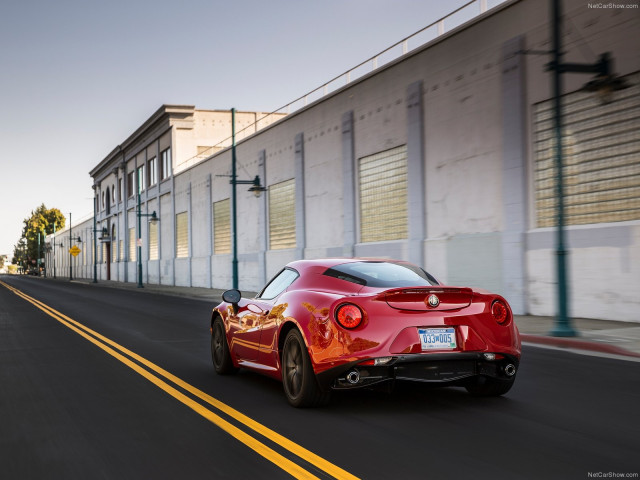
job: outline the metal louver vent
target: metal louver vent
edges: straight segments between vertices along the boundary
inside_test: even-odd
[[[187,212],[184,212],[176,214],[176,258],[184,258],[188,257],[189,253],[188,242],[188,221]]]
[[[270,249],[280,249],[293,248],[296,246],[295,215],[295,179],[291,179],[274,185],[269,186],[269,239]]]
[[[407,155],[406,144],[392,149],[359,159],[358,172],[359,176],[360,214],[360,236],[361,242],[370,242],[403,239],[407,238],[408,231],[407,218]]]
[[[563,153],[564,157],[563,166],[565,209],[565,224],[575,225],[640,219],[640,73],[627,77],[630,88],[613,93],[613,102],[602,105],[596,95],[585,92],[574,92],[563,97]],[[553,112],[551,100],[534,105],[536,227],[550,227],[556,225],[556,197],[555,140],[553,129]]]
[[[226,199],[214,203],[213,206],[214,230],[214,254],[226,254],[231,253],[230,203],[230,199]]]

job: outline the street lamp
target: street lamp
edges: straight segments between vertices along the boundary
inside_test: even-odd
[[[103,237],[109,234],[106,227],[99,229],[96,228],[96,224],[95,215],[94,216],[94,228],[92,229],[93,233],[93,243],[94,247],[93,248],[93,283],[98,283],[97,280],[97,233],[101,233]]]
[[[556,253],[557,285],[557,296],[558,308],[554,327],[549,334],[554,336],[569,337],[578,335],[577,331],[572,327],[568,310],[566,260],[567,252],[565,246],[564,223],[563,161],[562,128],[562,108],[561,101],[562,89],[561,74],[566,73],[593,73],[597,76],[582,89],[586,90],[602,92],[609,96],[612,91],[626,88],[625,82],[612,74],[612,61],[609,53],[602,54],[597,62],[592,64],[562,63],[562,39],[561,0],[551,0],[552,32],[552,47],[551,54],[553,60],[546,65],[547,70],[553,72],[552,78],[555,146],[556,150],[555,156],[557,212]]]
[[[94,203],[93,208],[94,208],[93,221],[93,283],[97,283],[97,238],[96,232],[97,234],[96,224],[98,196],[97,195],[97,184],[94,184],[92,187],[95,193],[94,199]]]
[[[40,235],[41,237],[40,231],[38,231],[37,236],[37,261],[36,265],[37,271],[37,275],[40,276]]]
[[[72,271],[72,266],[73,260],[72,256],[71,251],[69,251],[69,256],[70,254],[69,261],[69,281],[73,280]],[[71,244],[73,243],[72,234],[71,212],[70,211],[69,218],[69,232],[70,248],[71,250]]]
[[[150,217],[152,221],[159,221],[155,210],[150,214],[143,214],[141,211],[141,204],[140,187],[137,197],[137,208],[138,232],[137,244],[138,254],[138,262],[137,288],[143,288],[142,279],[142,249],[141,226],[141,217]]]
[[[53,278],[56,279],[56,266],[55,251],[56,227],[57,221],[53,221],[53,246],[54,248],[52,249],[53,253]]]
[[[238,290],[238,263],[237,240],[237,208],[236,201],[238,184],[247,184],[253,186],[248,190],[254,193],[256,197],[260,196],[261,192],[266,191],[266,188],[262,186],[258,175],[255,176],[253,180],[238,180],[236,172],[236,153],[235,130],[235,109],[231,108],[232,120],[232,171],[230,183],[232,186],[232,215],[233,245],[232,274],[233,288]]]
[[[72,252],[74,242],[81,243],[83,242],[80,236],[77,237],[77,239],[72,237],[72,231],[71,212],[69,215],[69,273],[69,280],[72,281],[73,279],[73,263],[74,255]]]

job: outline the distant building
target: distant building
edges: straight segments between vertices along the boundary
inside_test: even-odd
[[[550,50],[549,6],[535,0],[510,1],[336,89],[278,121],[237,141],[238,178],[246,180],[259,176],[267,191],[258,198],[244,188],[238,188],[238,246],[241,289],[255,291],[288,260],[329,256],[392,257],[414,261],[448,284],[479,286],[504,294],[516,312],[551,316],[555,310],[555,178],[551,113],[551,79],[546,67],[549,55],[526,54]],[[596,62],[583,52],[611,53],[617,72],[631,87],[608,94],[605,104],[598,95],[580,90],[591,76],[563,74],[567,159],[565,168],[571,316],[639,321],[640,256],[640,58],[635,40],[640,33],[638,9],[599,8],[582,0],[564,0],[566,62]],[[223,288],[231,286],[230,143],[211,143],[230,132],[228,112],[199,112],[192,107],[164,106],[91,171],[95,186],[100,247],[97,278],[136,282],[136,190],[140,184],[142,214],[156,213],[160,221],[141,220],[142,282]],[[93,276],[91,255],[78,259],[78,275]],[[90,253],[91,221],[77,227],[86,251]],[[253,122],[259,115],[239,113],[238,122]]]
[[[161,206],[171,205],[174,188],[174,176],[231,145],[231,111],[200,110],[188,105],[163,105],[145,122],[96,166],[91,172],[95,194],[97,262],[100,279],[126,281],[136,281],[136,222],[137,192],[141,191],[141,199],[145,215],[155,209],[160,213]],[[93,273],[93,218],[72,226],[73,237],[69,236],[68,228],[57,232],[59,250],[54,254],[50,249],[47,260],[56,264],[56,269],[66,275],[70,262],[78,277],[91,277]],[[236,112],[236,139],[241,140],[285,115],[259,112]],[[143,237],[152,235],[151,246],[145,247],[145,272],[150,262],[159,264],[161,240],[167,246],[171,238],[159,238],[156,224],[148,225],[148,218],[144,216]],[[74,258],[69,255],[70,244],[77,245],[80,251]],[[173,276],[163,278],[164,282],[173,281]],[[158,282],[160,274],[154,279],[153,270],[150,278]]]

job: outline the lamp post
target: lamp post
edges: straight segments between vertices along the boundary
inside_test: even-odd
[[[97,280],[97,232],[96,225],[97,205],[98,199],[97,194],[94,197],[94,204],[93,227],[93,283],[98,283]],[[96,185],[94,185],[94,192],[96,189]]]
[[[55,249],[55,243],[56,239],[55,235],[56,231],[56,221],[54,221],[53,226],[53,234],[54,236],[53,241],[54,245],[53,252],[53,278],[56,279],[56,268]]]
[[[143,288],[142,279],[142,249],[141,226],[141,217],[151,217],[151,221],[157,221],[158,218],[155,210],[150,214],[143,214],[141,211],[141,202],[140,187],[137,197],[137,215],[138,231],[137,240],[138,262],[137,268],[138,272],[137,279],[137,288]]]
[[[94,216],[94,228],[92,229],[93,233],[93,253],[94,251],[93,258],[93,279],[92,283],[98,283],[97,278],[97,234],[100,233],[105,237],[108,233],[106,228],[98,229],[96,227],[96,222]]]
[[[232,235],[233,239],[232,254],[232,281],[234,289],[238,289],[238,262],[237,239],[237,184],[247,184],[252,186],[249,190],[259,197],[261,192],[267,189],[262,186],[258,175],[252,180],[238,180],[236,172],[236,153],[235,130],[235,108],[231,108],[232,122],[232,170],[230,183],[232,186]]]
[[[562,37],[561,0],[551,0],[552,33],[552,61],[546,65],[548,71],[552,71],[552,78],[555,146],[556,192],[557,205],[556,258],[557,288],[557,313],[554,327],[549,334],[554,336],[569,337],[578,335],[577,331],[572,327],[568,307],[568,279],[566,268],[567,251],[565,247],[565,235],[563,167],[562,101],[562,73],[589,73],[596,74],[595,78],[583,88],[589,91],[604,90],[608,91],[619,90],[626,87],[623,80],[615,77],[612,73],[612,61],[608,52],[601,55],[599,61],[592,64],[562,63]]]
[[[69,252],[69,281],[73,280],[73,276],[72,274],[73,272],[72,268],[73,258],[71,252]],[[70,247],[69,247],[71,250],[71,245],[73,241],[72,236],[72,226],[71,217],[71,213],[70,211],[69,218],[69,237]]]
[[[40,276],[40,231],[38,231],[37,236],[37,258],[36,262],[37,272],[38,276]]]

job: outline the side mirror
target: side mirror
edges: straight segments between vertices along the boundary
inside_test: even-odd
[[[227,303],[229,303],[235,306],[241,300],[242,296],[241,292],[239,290],[235,289],[225,291],[222,295],[222,299]]]

